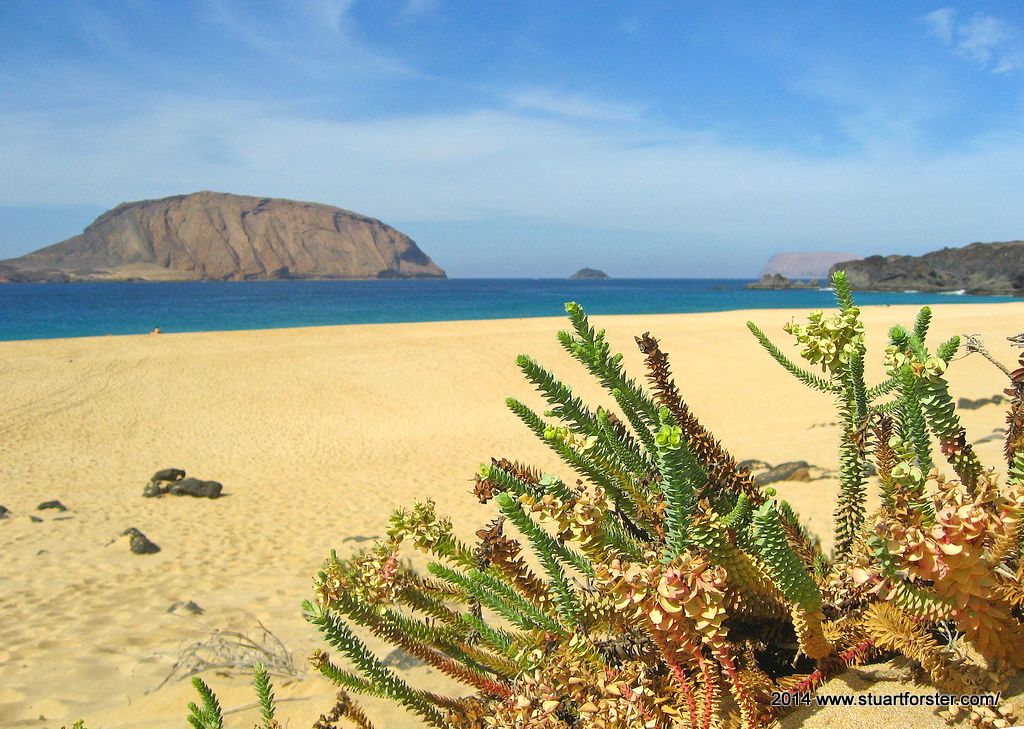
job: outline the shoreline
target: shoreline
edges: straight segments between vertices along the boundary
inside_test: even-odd
[[[166,331],[158,324],[159,332],[112,333],[62,337],[39,337],[24,339],[0,339],[0,346],[19,343],[76,341],[85,340],[106,340],[110,338],[226,334],[239,334],[249,332],[269,332],[319,330],[354,327],[376,327],[434,325],[450,325],[455,326],[493,322],[538,321],[563,321],[565,316],[545,314],[533,316],[507,316],[484,318],[454,319],[432,319],[401,321],[318,324],[253,328],[213,329],[177,331]],[[757,315],[773,316],[786,312],[798,317],[814,309],[804,306],[792,307],[746,308],[705,311],[649,313],[625,313],[605,314],[588,312],[593,317],[621,319],[702,316],[745,316],[745,320],[756,320]],[[948,302],[921,304],[874,304],[858,305],[862,312],[870,310],[912,310],[911,318],[923,306],[927,305],[934,311],[939,308],[1010,306],[1019,305],[1024,309],[1024,299],[1008,301]],[[826,310],[834,306],[820,307]],[[817,291],[831,291],[829,288]]]

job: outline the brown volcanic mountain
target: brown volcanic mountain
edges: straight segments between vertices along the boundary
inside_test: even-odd
[[[155,200],[123,203],[99,216],[82,234],[18,258],[0,262],[0,281],[77,280],[248,280],[294,278],[329,279],[412,278],[443,278],[447,275],[405,235],[375,219],[326,205],[271,198],[260,198],[205,191]]]

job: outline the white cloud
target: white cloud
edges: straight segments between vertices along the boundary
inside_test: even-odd
[[[956,10],[951,7],[945,7],[936,10],[924,16],[924,20],[929,24],[930,32],[949,46],[953,41],[954,21]]]
[[[951,7],[943,7],[924,16],[931,33],[937,37],[946,45],[951,46],[957,56],[993,73],[1004,74],[1024,68],[1024,49],[1018,29],[1003,19],[984,13],[975,13],[969,20],[958,24],[956,20],[957,11]]]
[[[268,15],[247,4],[232,0],[213,0],[200,16],[203,21],[219,26],[230,38],[247,46],[278,63],[284,63],[311,77],[337,76],[340,71],[365,75],[381,74],[394,75],[410,73],[408,67],[397,59],[368,48],[356,39],[350,14],[354,0],[304,0],[291,4],[283,15]]]
[[[513,108],[564,117],[586,120],[609,122],[629,122],[638,121],[646,109],[645,105],[599,100],[585,94],[575,93],[562,93],[549,89],[537,87],[531,87],[517,90],[503,95]]]
[[[151,98],[137,113],[117,119],[69,122],[64,116],[0,112],[0,138],[5,139],[4,174],[0,176],[0,205],[112,203],[204,189],[304,199],[333,204],[391,221],[449,221],[509,218],[583,227],[713,237],[738,250],[747,241],[781,244],[820,235],[852,245],[882,245],[888,241],[929,240],[948,242],[1020,237],[1024,222],[1017,191],[1024,188],[1024,172],[1016,162],[1024,153],[1024,128],[1000,138],[978,139],[968,148],[936,154],[919,153],[912,147],[876,154],[867,148],[841,156],[813,156],[730,143],[708,132],[689,133],[645,124],[593,126],[568,117],[540,117],[522,112],[491,110],[342,122],[267,111],[258,105],[203,98]]]
[[[438,0],[407,0],[399,14],[402,19],[410,19],[432,14],[437,11],[439,4]]]
[[[966,23],[960,26],[957,30],[958,39],[957,50],[961,56],[983,67],[988,66],[992,59],[993,53],[1009,39],[1007,24],[1003,21],[993,16],[981,14],[977,14]]]

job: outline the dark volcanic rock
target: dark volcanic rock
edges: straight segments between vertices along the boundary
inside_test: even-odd
[[[976,294],[1024,295],[1024,240],[993,243],[973,243],[961,248],[946,248],[919,256],[894,255],[884,256],[875,255],[861,260],[837,263],[831,270],[845,270],[852,288],[860,290],[899,291],[911,290],[924,291],[961,291]]]
[[[611,278],[606,273],[600,270],[589,268],[582,268],[568,278],[571,280],[602,280]]]
[[[67,507],[58,500],[52,500],[50,501],[42,502],[37,506],[37,510],[43,510],[52,509],[57,510],[62,512],[67,510]]]
[[[781,464],[762,473],[757,474],[754,478],[755,483],[759,485],[765,485],[780,481],[811,481],[810,466],[806,461],[796,461]]]
[[[167,492],[176,495],[189,495],[197,497],[202,497],[214,499],[220,496],[223,488],[221,483],[214,481],[206,481],[189,477],[177,482],[172,483],[168,488]]]
[[[151,480],[154,481],[179,481],[185,477],[186,473],[184,470],[172,468],[168,468],[159,471],[154,474]]]
[[[121,536],[130,536],[130,549],[133,553],[142,555],[156,553],[160,551],[160,547],[151,541],[140,531],[136,528],[132,527],[125,530]]]
[[[203,614],[206,611],[194,601],[189,600],[187,601],[176,601],[170,605],[166,612],[171,613],[182,611],[195,615]]]
[[[0,505],[0,519],[5,519],[9,517],[11,513],[7,507]]]
[[[771,468],[770,464],[761,460],[755,459],[746,459],[737,464],[739,468],[743,468],[749,471],[755,471],[766,470]]]
[[[780,274],[764,274],[758,282],[750,283],[745,286],[749,289],[804,289],[809,288],[816,289],[820,287],[819,281],[815,279],[810,281],[798,281],[792,280]]]
[[[168,487],[164,486],[162,482],[154,480],[149,482],[144,488],[143,497],[148,498],[152,498],[162,496],[168,492]]]
[[[98,217],[82,234],[21,257],[0,262],[0,281],[75,280],[244,280],[295,278],[323,279],[444,278],[445,274],[410,238],[378,220],[331,206],[280,199],[242,196],[206,191],[161,199],[124,203]]]

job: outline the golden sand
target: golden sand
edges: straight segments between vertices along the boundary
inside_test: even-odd
[[[312,596],[311,577],[332,547],[343,555],[384,532],[390,510],[430,496],[466,538],[492,514],[468,493],[476,466],[491,456],[509,456],[565,474],[565,470],[502,404],[509,394],[542,405],[515,368],[514,356],[525,351],[552,369],[588,400],[609,401],[554,339],[564,319],[513,319],[496,321],[353,326],[0,343],[0,502],[14,513],[0,527],[0,727],[58,727],[84,717],[90,728],[181,727],[193,690],[185,679],[162,684],[181,649],[219,629],[256,633],[261,623],[286,643],[306,676],[290,683],[276,678],[281,715],[304,727],[330,706],[334,691],[303,659],[320,641],[301,616],[300,600]],[[594,317],[637,376],[642,372],[631,336],[650,330],[670,353],[677,381],[695,412],[738,458],[759,458],[772,463],[799,460],[834,469],[837,428],[830,400],[803,387],[770,360],[743,325],[750,317],[778,342],[789,342],[780,326],[804,311],[765,310],[706,314]],[[994,355],[1011,365],[1017,353],[1004,340],[1024,325],[1024,303],[936,306],[932,343],[963,332],[983,334]],[[928,709],[801,710],[786,721],[791,726],[943,726]],[[224,484],[226,496],[216,501],[184,497],[142,498],[141,491],[153,471],[172,466]],[[777,485],[827,543],[837,482],[825,480]],[[1002,389],[1004,375],[977,355],[954,363],[949,375],[956,395],[979,399]],[[230,726],[250,727],[257,719],[248,677],[202,674],[220,695]],[[867,307],[869,379],[877,381],[887,326],[913,323],[915,308]],[[974,440],[1003,425],[1003,408],[991,405],[961,414]],[[364,703],[380,727],[418,726],[408,714],[369,699]],[[163,548],[157,555],[134,556],[120,533],[135,526]],[[869,667],[832,681],[826,691],[862,690],[877,672]],[[406,671],[412,684],[443,691],[444,678],[421,665]],[[995,437],[977,446],[985,463],[1000,466],[1001,442]],[[873,691],[903,690],[908,672],[886,667],[889,681]],[[192,599],[206,611],[198,616],[167,612],[173,603]],[[59,498],[69,512],[35,511],[38,502]]]

